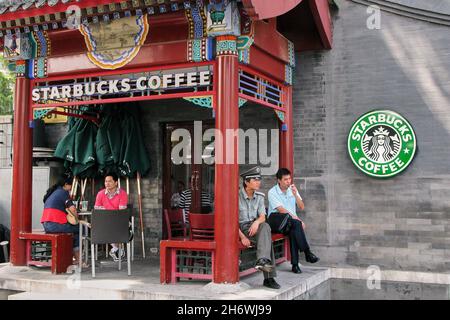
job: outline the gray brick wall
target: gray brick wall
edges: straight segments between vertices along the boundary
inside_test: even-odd
[[[412,19],[385,12],[381,12],[381,30],[366,29],[366,7],[349,1],[341,1],[340,9],[333,18],[334,30],[334,48],[330,51],[299,53],[294,86],[294,120],[296,177],[306,180],[304,194],[306,209],[301,215],[307,224],[307,232],[312,246],[320,257],[322,265],[342,265],[365,266],[373,264],[386,268],[426,271],[448,271],[450,266],[450,122],[449,31],[448,27]],[[418,146],[416,157],[408,169],[399,176],[386,180],[375,180],[358,171],[349,158],[346,147],[347,135],[354,121],[362,114],[378,108],[388,108],[405,116],[415,129]]]

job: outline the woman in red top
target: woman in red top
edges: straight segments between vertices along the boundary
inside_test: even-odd
[[[74,263],[77,264],[79,259],[79,228],[78,226],[67,223],[66,210],[68,210],[77,216],[77,211],[70,197],[69,191],[71,190],[72,184],[72,180],[68,178],[61,178],[58,183],[48,189],[43,199],[44,205],[44,209],[41,221],[42,224],[46,233],[73,233],[73,253],[75,261]]]

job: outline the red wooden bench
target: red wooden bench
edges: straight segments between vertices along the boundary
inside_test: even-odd
[[[290,252],[289,237],[282,234],[272,234],[272,242],[274,246],[275,247],[279,241],[283,241],[282,245],[283,255],[275,260],[275,262],[277,265],[290,260]],[[239,274],[240,277],[242,277],[259,271],[253,267],[255,261],[252,262],[252,267],[246,269],[241,271]],[[244,247],[240,241],[239,243],[239,247],[240,251],[249,250],[249,248]]]
[[[66,233],[48,234],[42,231],[38,232],[35,231],[31,233],[19,233],[19,239],[26,241],[27,259],[27,265],[44,266],[50,266],[52,274],[65,273],[70,265],[72,265],[73,247],[72,233]],[[35,241],[51,242],[51,262],[37,261],[32,260],[31,247],[31,243]]]
[[[195,279],[212,279],[212,275],[208,274],[188,273],[177,270],[177,250],[198,251],[210,252],[214,264],[214,259],[215,241],[203,241],[189,240],[162,240],[160,243],[160,283],[175,283],[179,277],[185,277]]]
[[[176,283],[179,278],[197,279],[204,280],[212,280],[212,273],[203,273],[189,272],[189,268],[193,268],[190,266],[186,266],[187,271],[181,270],[180,266],[181,262],[184,258],[193,259],[200,259],[211,260],[211,270],[214,270],[214,253],[216,245],[215,241],[204,241],[183,239],[185,240],[162,240],[160,243],[160,283]],[[279,241],[283,241],[282,245],[283,255],[276,260],[276,264],[279,264],[290,259],[289,238],[281,234],[272,234],[272,238],[274,245]],[[209,256],[203,256],[199,255],[193,256],[189,255],[184,257],[182,254],[177,254],[177,251],[181,252],[183,251],[187,252],[191,251],[206,252]],[[240,271],[239,276],[245,276],[258,271],[254,267],[254,260],[252,266],[244,270]],[[250,248],[246,248],[239,242],[239,248],[241,251],[250,250]]]

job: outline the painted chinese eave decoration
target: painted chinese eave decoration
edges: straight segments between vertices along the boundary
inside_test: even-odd
[[[97,24],[83,24],[78,28],[84,37],[87,49],[87,54],[90,61],[97,66],[103,69],[116,69],[125,66],[135,57],[146,40],[149,29],[147,14],[143,15],[130,17],[115,20],[110,23],[106,22],[102,22]]]

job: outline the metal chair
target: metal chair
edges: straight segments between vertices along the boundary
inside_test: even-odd
[[[127,210],[129,210],[131,233],[130,232],[131,250],[131,261],[134,261],[134,255],[135,249],[134,251],[135,245],[135,236],[134,238],[135,232],[135,220],[133,207],[132,203],[127,205]],[[104,247],[105,253],[105,258],[108,258],[108,251],[109,253],[108,246],[110,244],[105,244],[105,249]],[[96,260],[98,260],[98,246],[96,246]]]
[[[203,214],[189,213],[189,217],[190,225],[189,223],[190,236],[190,240],[209,240],[214,241],[214,214]]]
[[[127,259],[128,275],[131,275],[130,237],[129,226],[129,209],[119,210],[98,210],[94,209],[91,218],[91,253],[92,277],[95,277],[95,246],[99,244],[118,243],[126,243],[127,247]],[[121,257],[122,251],[121,245],[119,248],[119,257]],[[119,259],[119,270],[121,270],[121,259]]]
[[[3,257],[4,261],[5,262],[9,262],[8,247],[9,242],[7,241],[3,241],[1,242],[0,243],[0,247],[2,247]],[[0,261],[1,262],[3,262],[3,261]]]
[[[169,241],[170,240],[183,238],[183,239],[187,237],[187,233],[186,226],[183,220],[183,210],[181,209],[164,209],[164,217]],[[174,231],[182,234],[182,236],[173,236]]]

